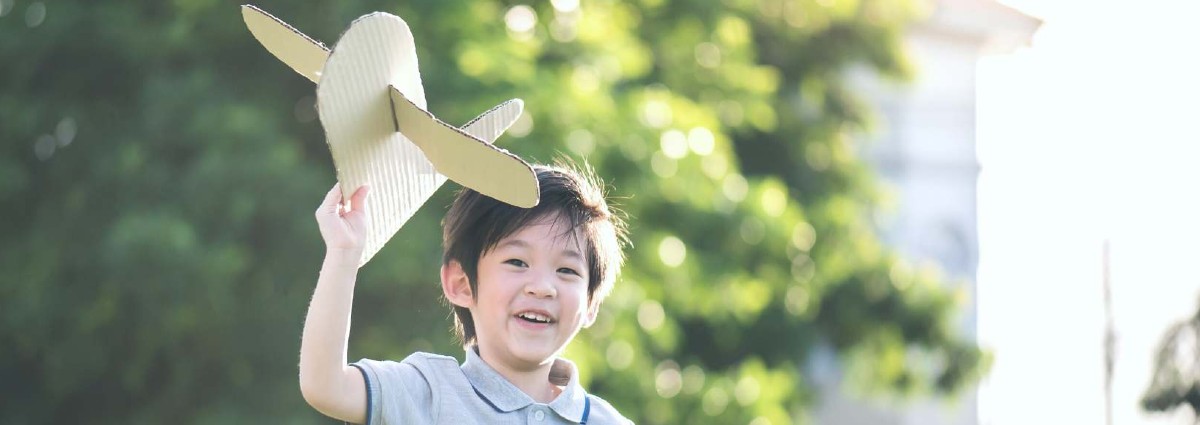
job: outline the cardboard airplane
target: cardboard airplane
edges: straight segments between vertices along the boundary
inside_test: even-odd
[[[531,208],[538,203],[539,187],[532,167],[515,155],[490,144],[521,115],[524,103],[517,98],[500,104],[459,128],[442,122],[427,111],[412,34],[403,19],[380,11],[354,20],[331,50],[257,7],[244,5],[241,12],[248,29],[268,51],[300,74],[317,84],[317,108],[345,199],[362,184],[371,184],[372,194],[366,210],[372,221],[360,265],[367,263],[447,178],[490,197],[520,207]]]

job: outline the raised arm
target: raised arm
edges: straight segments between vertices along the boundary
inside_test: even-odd
[[[341,189],[335,184],[315,214],[323,238],[326,244],[326,255],[303,328],[300,357],[300,389],[306,401],[319,412],[334,418],[353,423],[363,423],[366,415],[367,397],[362,374],[347,362],[347,349],[354,288],[370,217],[363,210],[369,189],[366,185],[354,192],[349,203],[343,202]]]

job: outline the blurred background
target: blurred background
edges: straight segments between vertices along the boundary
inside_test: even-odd
[[[496,143],[536,163],[564,156],[595,166],[632,225],[627,267],[596,323],[567,348],[587,388],[639,423],[789,424],[1193,424],[1200,397],[1196,365],[1200,287],[1190,274],[1200,212],[1189,184],[1200,179],[1191,163],[1200,134],[1190,117],[1200,93],[1193,41],[1200,38],[1200,6],[1188,1],[876,0],[646,0],[263,2],[257,5],[331,47],[354,18],[378,10],[404,17],[414,33],[430,110],[448,122],[461,123],[508,97],[524,98],[527,113]],[[268,54],[245,29],[237,3],[208,0],[96,2],[0,0],[0,346],[0,423],[332,423],[304,404],[297,385],[299,334],[324,250],[311,213],[335,178],[315,108],[314,86]],[[437,284],[441,218],[457,186],[448,182],[359,274],[349,358],[400,359],[418,349],[463,357]]]

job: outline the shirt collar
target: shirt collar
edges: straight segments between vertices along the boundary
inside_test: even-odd
[[[507,413],[520,409],[536,402],[497,372],[480,357],[475,346],[467,348],[466,360],[461,369],[478,394],[499,411]],[[574,422],[579,422],[583,416],[586,393],[580,385],[576,366],[569,360],[556,358],[552,367],[556,374],[566,372],[570,378],[559,395],[549,403],[548,407],[564,419]]]

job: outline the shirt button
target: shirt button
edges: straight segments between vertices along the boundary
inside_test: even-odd
[[[540,421],[544,420],[545,415],[543,411],[539,410],[534,413],[534,416],[535,420]]]

